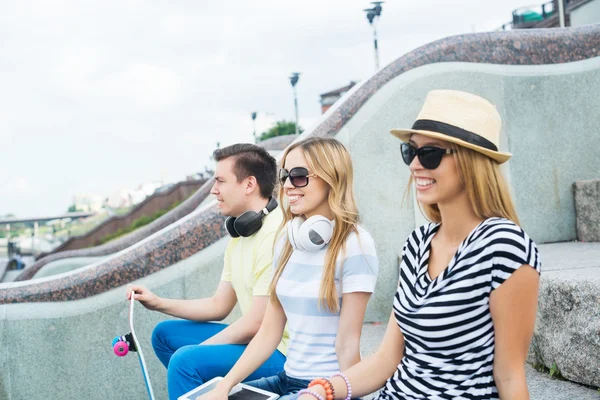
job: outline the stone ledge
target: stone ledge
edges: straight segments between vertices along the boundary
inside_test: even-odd
[[[574,195],[576,214],[576,219],[577,237],[579,241],[586,242],[600,242],[600,179],[594,180],[578,181],[573,184]]]
[[[548,277],[542,279],[540,290],[539,308],[532,345],[530,359],[545,366],[551,368],[555,362],[564,378],[588,385],[600,387],[600,267],[593,269],[583,269],[565,272],[557,272]],[[573,280],[571,274],[582,274]]]
[[[542,245],[538,247],[542,258],[542,273],[536,325],[529,358],[530,362],[541,363],[550,369],[555,362],[563,377],[572,381],[600,388],[600,243],[588,243],[572,242]]]

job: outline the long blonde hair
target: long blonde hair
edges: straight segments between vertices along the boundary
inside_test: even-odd
[[[456,159],[461,183],[465,188],[473,210],[478,218],[485,219],[493,217],[502,217],[519,224],[518,218],[508,185],[497,163],[490,158],[476,151],[451,143],[451,147],[454,151],[453,155]],[[441,223],[441,215],[437,204],[419,204],[426,217],[433,222]],[[411,175],[409,186],[414,182]]]
[[[287,148],[282,157],[282,167],[288,155],[291,151],[297,148],[301,149],[308,165],[309,172],[315,174],[329,186],[328,203],[334,217],[335,224],[332,237],[329,243],[325,259],[324,270],[320,287],[319,298],[319,305],[324,306],[332,312],[338,312],[340,308],[335,282],[336,265],[339,254],[345,252],[345,246],[348,236],[353,232],[357,232],[356,226],[359,217],[353,191],[353,169],[350,155],[344,146],[338,140],[331,138],[312,137],[298,142]],[[270,300],[278,304],[275,288],[293,251],[290,241],[286,240],[280,254],[276,271],[270,287]],[[277,238],[287,230],[287,223],[295,217],[288,207],[283,209],[284,219],[279,229]],[[279,204],[284,205],[284,187],[279,186]]]

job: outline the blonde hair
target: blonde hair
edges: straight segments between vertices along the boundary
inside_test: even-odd
[[[451,147],[454,151],[453,155],[456,160],[461,183],[465,188],[473,210],[477,217],[483,219],[494,217],[502,217],[519,224],[518,218],[508,185],[500,169],[500,165],[490,158],[476,151],[451,143]],[[437,223],[441,222],[441,215],[437,204],[419,204],[426,217],[431,221]],[[412,175],[409,181],[409,188],[413,184]]]
[[[332,312],[338,312],[340,308],[335,282],[335,277],[338,254],[345,252],[346,240],[352,232],[358,233],[356,227],[359,216],[353,193],[353,169],[350,155],[344,146],[336,139],[328,138],[313,137],[298,142],[285,149],[282,160],[282,166],[291,151],[297,148],[301,149],[308,165],[309,172],[315,174],[329,186],[328,203],[334,217],[335,224],[332,237],[329,243],[325,258],[324,271],[320,287],[319,298],[319,306],[324,306]],[[269,289],[271,301],[278,303],[276,292],[276,286],[291,255],[293,250],[289,241],[285,240],[274,276]],[[284,219],[278,231],[278,238],[287,228],[287,223],[295,217],[288,207],[283,209]],[[279,186],[279,203],[284,205],[284,187]]]

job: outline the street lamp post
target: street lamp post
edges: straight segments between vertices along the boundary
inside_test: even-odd
[[[559,21],[559,25],[562,29],[563,28],[566,26],[565,23],[565,15],[564,0],[558,0],[558,7]]]
[[[255,121],[257,116],[257,112],[253,112],[252,111],[251,116],[253,123],[253,135],[256,143],[256,128]]]
[[[374,5],[373,8],[363,10],[367,13],[367,18],[369,22],[373,29],[374,41],[375,64],[378,71],[379,67],[379,62],[378,43],[376,25],[375,20],[378,20],[381,14],[383,1],[375,1],[370,3]]]
[[[299,75],[300,73],[295,72],[289,77],[290,81],[293,88],[294,97],[295,115],[295,132],[297,136],[299,133],[299,127],[298,106],[296,86],[296,85],[299,79]]]

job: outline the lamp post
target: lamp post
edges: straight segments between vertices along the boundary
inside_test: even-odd
[[[295,132],[297,136],[299,133],[299,127],[298,108],[297,93],[296,89],[296,85],[299,79],[299,77],[300,73],[294,72],[290,77],[290,82],[293,88],[294,97],[295,115]]]
[[[559,24],[560,27],[563,28],[566,26],[565,23],[565,17],[564,0],[557,0],[558,4]]]
[[[251,116],[253,123],[253,135],[256,143],[256,128],[255,121],[257,116],[257,112],[253,112],[252,111]]]
[[[369,22],[373,29],[374,41],[375,64],[378,71],[379,67],[379,59],[378,46],[377,33],[375,21],[376,19],[378,20],[381,14],[383,1],[375,1],[370,3],[373,4],[373,8],[363,10],[367,13],[367,18]]]
[[[209,158],[213,163],[214,161],[213,170],[214,171],[216,171],[216,166],[218,162],[217,162],[213,156],[212,154]],[[216,149],[220,149],[220,143],[218,140],[216,143]]]

